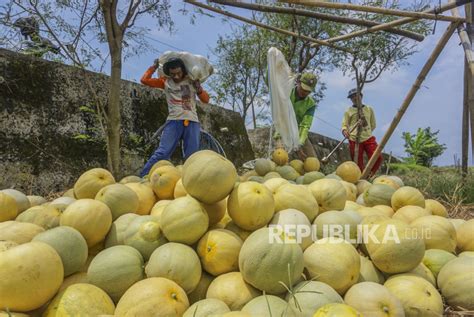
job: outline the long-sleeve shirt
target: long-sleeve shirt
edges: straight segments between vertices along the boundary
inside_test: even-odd
[[[290,99],[293,105],[299,130],[299,141],[300,145],[303,145],[307,139],[309,130],[311,127],[316,106],[314,99],[310,96],[300,100],[297,100],[296,89],[293,89],[290,96]]]
[[[204,103],[209,103],[209,96],[207,92],[203,90],[198,94],[191,80],[187,77],[177,84],[171,79],[167,77],[151,78],[156,68],[152,66],[144,73],[141,79],[141,83],[148,86],[163,89],[167,100],[169,114],[167,120],[187,120],[197,122],[199,122],[196,110],[196,96],[198,96],[199,100]]]
[[[375,115],[373,109],[369,106],[364,105],[362,108],[362,113],[365,118],[367,125],[362,127],[360,135],[360,142],[364,142],[372,136],[372,132],[376,127],[376,122]],[[345,111],[342,123],[342,130],[350,131],[358,122],[358,110],[356,106],[351,106]],[[350,134],[349,140],[356,141],[359,127],[356,127]]]

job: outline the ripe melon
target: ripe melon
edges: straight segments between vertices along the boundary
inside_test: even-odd
[[[201,300],[206,299],[206,295],[208,288],[210,284],[214,279],[214,276],[210,275],[204,271],[203,271],[201,275],[201,279],[196,287],[192,292],[188,294],[188,298],[190,303],[193,304]]]
[[[161,219],[161,215],[165,208],[172,200],[161,200],[157,202],[156,202],[152,209],[150,213],[151,216],[154,216],[158,218],[159,219]]]
[[[353,285],[358,281],[360,270],[360,257],[356,249],[348,242],[340,238],[324,238],[315,242],[304,251],[304,265],[308,273],[310,278],[327,284],[334,288],[338,293],[342,295]]]
[[[332,287],[325,283],[311,280],[312,281],[304,281],[299,283],[293,288],[292,292],[286,295],[286,299],[288,303],[288,316],[295,317],[312,317],[315,312],[321,307],[329,303],[343,303],[343,299]]]
[[[357,181],[356,185],[357,191],[357,195],[360,195],[364,193],[368,188],[372,186],[372,185],[369,181],[362,179],[358,181]]]
[[[391,205],[395,212],[396,211],[401,208],[408,205],[417,206],[425,208],[425,199],[422,193],[417,189],[413,187],[408,186],[404,186],[395,191],[392,196],[391,201]]]
[[[363,206],[367,206],[364,199],[364,193],[362,194],[360,194],[357,198],[355,202],[360,205]]]
[[[297,171],[300,175],[304,175],[305,173],[304,166],[304,162],[298,159],[297,159],[290,161],[289,165]]]
[[[111,297],[114,302],[118,302],[121,297],[130,286],[144,278],[143,266],[144,264],[143,258],[137,250],[129,246],[119,245],[104,250],[95,256],[89,266],[87,273],[89,283],[95,285],[103,290]]]
[[[261,183],[263,184],[266,180],[271,179],[271,178],[269,178],[265,179],[259,176],[252,176],[250,177],[249,177],[247,181],[258,182],[256,183]],[[270,173],[268,174],[272,174],[271,173],[277,174],[277,173],[272,172]],[[277,178],[275,177],[277,176],[273,177],[272,178]]]
[[[386,281],[382,273],[373,265],[372,261],[364,256],[360,255],[360,272],[359,276],[358,283],[365,282],[371,282],[375,283],[382,284]]]
[[[30,203],[30,207],[37,206],[41,205],[47,202],[45,198],[41,196],[33,195],[28,195],[27,197]]]
[[[76,199],[74,192],[74,190],[75,189],[71,188],[69,189],[63,193],[62,197],[67,197]]]
[[[259,316],[263,317],[272,316],[284,316],[286,312],[287,306],[287,302],[280,298],[276,296],[272,295],[263,295],[255,298],[250,301],[242,308],[242,312],[248,313],[252,316]]]
[[[221,300],[233,311],[242,309],[242,307],[255,297],[262,295],[259,291],[247,283],[240,272],[230,272],[219,276],[214,279],[209,286],[206,297]]]
[[[363,282],[352,286],[347,292],[344,297],[344,302],[348,305],[354,308],[362,314],[362,316],[385,317],[389,316],[392,317],[405,317],[404,309],[402,304],[399,299],[394,296],[387,288],[382,285],[372,282]]]
[[[436,279],[439,273],[439,272],[445,264],[457,257],[453,254],[444,250],[434,249],[425,250],[425,254],[423,259],[423,263],[432,273]]]
[[[19,244],[13,241],[5,240],[0,240],[0,252],[6,251],[7,250],[18,245]]]
[[[400,187],[401,187],[405,186],[403,180],[399,177],[394,175],[390,175],[389,178],[393,179],[399,186]]]
[[[129,175],[131,176],[126,176],[122,178],[119,182],[120,184],[135,183],[139,183],[143,181],[144,180],[140,177],[135,175]]]
[[[264,176],[270,172],[272,171],[272,165],[270,160],[259,158],[261,159],[257,159],[255,163],[255,171],[257,174],[258,175],[263,177]]]
[[[421,217],[427,216],[431,215],[430,211],[424,208],[417,206],[413,206],[409,205],[400,208],[396,211],[392,217],[394,219],[402,221],[408,224],[410,224],[415,220]]]
[[[254,176],[258,176],[257,172],[255,170],[252,170],[248,171],[243,174],[239,177],[240,182],[244,182],[248,180],[250,177]]]
[[[284,178],[277,172],[272,171],[272,172],[267,173],[263,178],[263,182],[264,182],[270,179],[275,178],[279,178],[286,179]],[[247,180],[252,181],[253,181],[254,178],[250,178]]]
[[[9,309],[13,311],[24,312],[36,309],[48,302],[55,294],[59,288],[63,280],[63,266],[60,257],[54,249],[46,243],[40,242],[30,242],[16,246],[1,253],[0,260],[0,307]]]
[[[457,231],[462,224],[466,223],[466,220],[462,219],[452,218],[447,219],[452,223],[456,230]]]
[[[309,157],[305,159],[304,164],[304,168],[305,172],[309,172],[318,171],[320,170],[320,163],[317,157]]]
[[[64,278],[63,283],[62,283],[60,288],[57,293],[61,292],[71,285],[82,283],[89,284],[87,276],[87,272],[78,272]]]
[[[286,165],[287,164],[289,159],[288,154],[283,148],[278,148],[274,150],[272,154],[272,159],[277,165],[282,166]]]
[[[357,239],[357,227],[360,223],[363,218],[353,211],[328,211],[321,214],[315,219],[313,223],[316,227],[316,234],[319,239],[330,237],[339,237],[345,239],[349,242]]]
[[[272,231],[268,228],[261,228],[251,234],[243,243],[239,256],[239,268],[246,282],[259,289],[269,294],[280,294],[286,291],[285,287],[280,282],[284,283],[288,287],[296,283],[301,276],[304,268],[303,257],[303,252],[300,246],[294,240],[286,239],[277,240],[278,232]],[[276,238],[273,242],[271,237]]]
[[[154,250],[167,242],[159,222],[157,218],[153,216],[139,216],[131,221],[123,235],[123,240],[124,244],[132,247],[139,251],[143,257],[145,261],[149,259]]]
[[[438,285],[444,297],[449,305],[461,307],[466,310],[470,311],[474,310],[474,301],[473,297],[474,291],[474,276],[473,272],[474,264],[474,257],[470,256],[464,256],[451,260],[442,267],[437,279]]]
[[[289,181],[295,181],[300,175],[294,168],[288,165],[284,165],[286,166],[277,166],[275,171],[283,178],[288,180]]]
[[[200,281],[202,269],[199,258],[195,251],[190,247],[183,244],[170,242],[163,245],[156,249],[152,254],[145,268],[145,270],[147,277],[162,277],[173,281],[179,285],[186,293],[190,293],[196,288]]]
[[[159,200],[164,199],[173,199],[175,187],[178,181],[181,177],[181,173],[173,166],[163,166],[154,170],[150,175],[150,183],[154,192],[156,196]]]
[[[108,171],[102,168],[94,168],[85,172],[79,177],[74,185],[74,194],[77,199],[86,199],[84,198],[94,199],[98,192],[104,187],[111,184],[115,184],[115,180],[112,174]]]
[[[378,205],[384,205],[391,206],[391,200],[392,196],[395,192],[395,189],[385,184],[374,184],[365,191],[363,195],[366,206],[370,207]]]
[[[90,284],[79,283],[70,286],[55,296],[52,302],[48,306],[43,315],[44,317],[75,316],[85,315],[89,316],[110,315],[114,313],[115,307],[113,302],[107,294],[102,289]]]
[[[379,209],[372,207],[360,207],[362,208],[358,208],[356,211],[360,216],[364,218],[364,217],[381,215],[385,216],[386,214],[385,212],[380,209]]]
[[[18,244],[23,244],[29,242],[38,234],[44,231],[44,229],[37,225],[29,223],[25,223],[14,221],[6,221],[4,222],[0,222],[0,240],[8,241],[12,241]]]
[[[403,274],[412,274],[421,277],[432,284],[435,288],[436,286],[436,280],[433,274],[429,269],[429,268],[424,265],[422,261],[415,269],[414,269]]]
[[[231,231],[223,229],[209,230],[199,241],[197,248],[197,253],[201,261],[204,270],[212,275],[216,276],[233,271],[238,271],[238,259],[240,250],[243,242],[241,238]]]
[[[377,227],[366,243],[366,246],[370,257],[375,266],[383,272],[392,274],[410,271],[420,264],[424,256],[425,248],[423,240],[418,237],[410,235],[412,228],[403,222],[395,220],[387,220],[373,224]]]
[[[150,214],[150,212],[156,201],[156,197],[152,189],[144,183],[128,183],[124,185],[133,190],[138,197],[139,204],[136,213],[140,215],[146,215]]]
[[[80,232],[87,242],[88,247],[92,247],[103,240],[107,234],[112,224],[112,215],[110,209],[106,204],[96,200],[90,199],[79,199],[67,207],[60,219],[60,226],[69,226],[74,228]]]
[[[59,226],[60,218],[62,211],[54,206],[49,205],[47,206],[38,206],[30,208],[25,211],[18,216],[15,220],[21,222],[32,223],[42,227],[46,230]]]
[[[337,317],[341,316],[350,317],[362,317],[362,314],[352,307],[348,305],[339,303],[331,303],[325,305],[317,310],[313,317]]]
[[[334,173],[330,173],[332,174],[327,174],[325,177],[325,179],[332,179],[340,181],[344,180],[339,176]]]
[[[230,161],[218,154],[212,151],[205,150],[197,152],[190,156],[184,165],[182,181],[187,193],[200,201],[208,204],[212,204],[222,200],[231,192],[237,179],[237,172],[234,166]]]
[[[15,200],[18,210],[18,214],[19,214],[31,207],[30,202],[27,197],[26,195],[19,191],[14,189],[5,189],[0,191],[2,193],[6,194]]]
[[[15,219],[18,213],[18,209],[17,204],[15,199],[6,193],[0,192],[0,222],[2,222]]]
[[[142,280],[134,284],[127,290],[118,303],[114,315],[117,316],[180,316],[189,308],[189,302],[185,292],[179,285],[172,281],[164,278],[154,277]]]
[[[187,195],[187,193],[182,183],[182,179],[180,178],[176,183],[173,194],[174,199],[181,197],[183,197]]]
[[[273,216],[275,208],[275,203],[272,193],[264,185],[254,182],[245,182],[237,185],[231,193],[227,202],[227,206],[228,214],[237,225],[243,229],[248,230],[255,230],[264,226],[270,221]]]
[[[124,244],[123,238],[126,230],[130,224],[138,215],[133,213],[128,213],[119,217],[113,222],[105,240],[105,249],[116,245],[120,245]]]
[[[204,234],[207,230],[209,225],[209,218],[206,211],[198,201],[190,196],[186,196],[177,199],[168,204],[165,208],[161,216],[160,223],[162,229],[165,236],[169,241],[182,243],[191,245],[198,241]]]
[[[337,175],[343,179],[345,181],[354,184],[360,179],[362,173],[358,165],[352,161],[346,161],[339,165],[336,170],[336,175]]]
[[[321,179],[323,179],[325,175],[323,173],[316,171],[312,171],[314,172],[308,172],[304,174],[303,179],[303,184],[310,184],[315,181]]]
[[[388,217],[392,217],[394,215],[394,211],[393,210],[390,206],[384,205],[375,205],[377,206],[373,206],[373,208],[377,209],[383,212],[383,214],[387,216]]]
[[[295,209],[301,211],[307,217],[309,221],[313,221],[317,215],[319,211],[319,207],[316,200],[310,191],[306,188],[298,185],[290,184],[285,184],[278,187],[273,193],[275,204],[275,212],[288,209]]]
[[[448,214],[446,208],[439,202],[435,200],[431,199],[426,199],[425,202],[425,209],[429,210],[433,215],[439,216],[447,218],[448,216]]]
[[[207,299],[204,299],[197,302],[190,306],[186,311],[182,317],[207,317],[214,314],[221,314],[225,313],[230,312],[229,307],[221,300],[211,298]]]
[[[77,230],[71,227],[65,226],[60,226],[44,232],[40,233],[34,237],[32,241],[38,241],[43,242],[53,247],[61,258],[64,269],[64,276],[68,276],[79,271],[86,262],[88,254],[87,242]]]
[[[312,229],[311,224],[305,214],[295,209],[287,209],[279,211],[275,214],[271,221],[269,225],[271,227],[279,227],[285,235],[289,236],[293,235],[297,239],[297,243],[301,246],[302,250],[305,250],[308,246],[312,244]]]
[[[345,206],[343,210],[356,211],[361,208],[363,207],[355,202],[348,200],[346,200]]]
[[[331,210],[343,210],[347,199],[346,191],[344,187],[341,182],[333,179],[322,179],[314,182],[309,185],[309,189],[318,203],[320,213],[325,212]]]
[[[59,197],[48,204],[48,206],[54,207],[62,211],[62,212],[71,204],[76,201],[76,199],[71,197]],[[41,205],[43,206],[47,205],[46,204]]]
[[[236,225],[234,221],[233,222],[232,220],[225,224],[224,229],[231,231],[241,238],[242,241],[245,241],[252,232],[253,231],[248,231],[243,229]]]
[[[409,317],[424,316],[442,316],[444,311],[443,306],[443,302],[441,296],[434,286],[424,279],[418,276],[410,274],[400,274],[389,278],[384,285],[390,292],[401,301],[405,312],[405,316]]]
[[[416,219],[409,224],[415,228],[419,236],[421,236],[425,243],[425,249],[441,249],[449,252],[454,253],[456,248],[456,231],[453,225],[444,217],[431,215],[429,216],[424,216]]]
[[[351,183],[347,182],[343,180],[344,181],[340,181],[344,187],[345,188],[347,197],[346,196],[346,201],[354,201],[355,203],[357,196],[357,189],[355,185]]]
[[[277,188],[285,184],[289,184],[290,183],[286,180],[282,178],[273,178],[268,180],[267,179],[264,183],[264,187],[265,186],[273,193],[275,192]]]
[[[474,219],[470,219],[465,223],[459,226],[457,230],[457,246],[458,248],[461,252],[466,251],[474,251]]]
[[[374,179],[372,183],[375,184],[383,184],[387,185],[391,187],[395,190],[399,189],[401,187],[398,182],[394,180],[394,179],[387,175],[382,175]]]
[[[95,199],[104,203],[108,206],[111,211],[112,215],[112,219],[115,220],[124,214],[129,213],[135,213],[138,209],[139,205],[139,201],[138,196],[132,189],[122,184],[114,184],[103,187],[97,194]]]
[[[224,199],[223,200],[213,204],[208,204],[202,203],[202,205],[207,213],[209,218],[209,226],[214,225],[221,221],[224,217],[226,215],[227,205],[227,201],[228,200]]]
[[[175,167],[173,166],[175,165],[171,162],[167,160],[160,160],[153,165],[148,174],[148,176],[151,176],[154,171],[158,168],[165,166]]]

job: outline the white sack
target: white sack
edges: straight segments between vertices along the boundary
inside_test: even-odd
[[[209,76],[213,74],[213,67],[205,57],[200,55],[195,55],[188,52],[165,51],[159,58],[161,66],[171,58],[180,58],[184,63],[187,70],[189,76],[191,80],[199,79],[201,83],[205,81]],[[164,76],[163,70],[160,67],[159,74],[162,76]]]

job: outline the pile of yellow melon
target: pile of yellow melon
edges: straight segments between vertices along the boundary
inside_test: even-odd
[[[117,182],[107,170],[99,168],[86,171],[62,197],[49,202],[38,196],[26,196],[13,188],[0,191],[0,316],[183,316],[187,317],[224,316],[442,316],[445,304],[460,310],[474,310],[474,220],[450,219],[444,206],[435,200],[426,199],[419,190],[404,185],[400,177],[380,176],[371,183],[360,179],[361,172],[355,163],[343,162],[333,174],[325,175],[319,172],[320,164],[316,158],[288,161],[288,154],[279,148],[270,160],[257,159],[255,169],[239,177],[233,163],[210,150],[194,153],[181,167],[166,161],[157,162],[145,180],[131,175]],[[378,241],[357,239],[361,225],[367,227]],[[326,235],[323,228],[339,224],[343,235]],[[309,229],[301,240],[289,228]],[[385,239],[388,232],[399,240]]]

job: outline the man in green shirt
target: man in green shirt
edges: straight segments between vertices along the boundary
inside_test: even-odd
[[[309,130],[312,124],[314,113],[316,108],[316,104],[314,100],[310,95],[314,90],[317,83],[317,77],[311,73],[303,73],[297,82],[296,86],[291,92],[290,99],[294,109],[299,130],[299,146],[297,153],[300,159],[303,160],[309,157],[316,157],[316,153],[312,144],[308,137]]]

